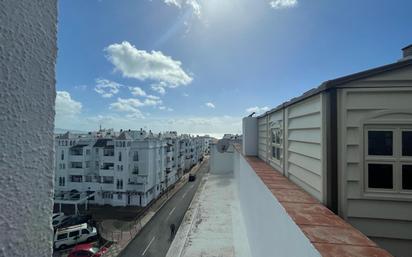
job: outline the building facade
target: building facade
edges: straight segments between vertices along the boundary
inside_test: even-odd
[[[204,141],[197,137],[186,135],[181,136],[174,132],[168,132],[161,134],[156,134],[142,130],[114,132],[113,130],[101,130],[84,134],[72,134],[68,133],[56,136],[55,143],[56,152],[55,195],[61,199],[77,199],[90,195],[88,202],[101,205],[107,204],[114,206],[145,206],[178,181],[183,175],[187,171],[201,160],[206,153],[207,148],[203,146]]]
[[[412,245],[412,90],[412,45],[403,49],[404,55],[402,59],[391,64],[325,82],[319,87],[309,91],[300,96],[282,104],[257,118],[257,156],[265,161],[376,242],[396,256],[409,256]]]

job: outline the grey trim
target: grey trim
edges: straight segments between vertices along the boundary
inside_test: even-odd
[[[274,108],[258,116],[257,118],[260,118],[266,115],[268,115],[274,112],[304,100],[312,96],[333,88],[344,88],[342,85],[347,83],[368,77],[380,74],[389,71],[398,69],[412,65],[412,59],[406,59],[408,60],[401,61],[386,65],[371,69],[356,73],[346,76],[331,80],[325,81],[321,85],[306,92],[299,96],[281,104]],[[408,48],[409,46],[405,47]]]
[[[326,186],[327,194],[327,207],[336,214],[338,215],[338,154],[338,133],[337,118],[338,114],[337,103],[337,88],[333,88],[328,91],[327,103],[326,106],[328,106],[327,128],[327,139],[326,143],[327,151],[327,188]]]

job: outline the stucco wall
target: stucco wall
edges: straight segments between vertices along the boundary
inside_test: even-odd
[[[54,166],[53,134],[54,120],[55,83],[56,38],[57,2],[53,0],[45,0],[41,1],[33,0],[2,0],[0,4],[0,115],[0,175],[0,256],[51,256],[52,250],[52,232],[51,221]]]

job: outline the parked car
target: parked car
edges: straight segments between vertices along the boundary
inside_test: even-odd
[[[196,180],[196,175],[190,174],[189,177],[189,181],[192,182]]]
[[[81,256],[86,257],[101,257],[106,251],[107,253],[108,248],[104,247],[101,248],[97,247],[90,243],[86,243],[84,244],[80,244],[74,247],[70,252],[68,256],[69,257],[77,257]]]
[[[53,213],[52,218],[52,224],[54,228],[55,228],[62,224],[62,222],[68,219],[68,215],[67,217],[63,212],[58,212],[60,213]]]
[[[55,249],[63,249],[68,246],[90,241],[97,239],[97,232],[96,228],[91,226],[87,222],[82,224],[68,227],[59,229],[58,228],[54,236],[54,245],[53,245]]]
[[[64,227],[68,227],[85,223],[90,223],[92,217],[90,216],[92,215],[72,215],[74,216],[70,216],[62,221],[57,227],[60,228]]]

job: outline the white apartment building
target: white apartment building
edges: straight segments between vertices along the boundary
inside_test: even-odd
[[[55,143],[56,152],[55,191],[57,197],[65,199],[74,199],[91,195],[88,202],[101,205],[107,204],[114,206],[145,206],[180,179],[183,174],[201,160],[206,152],[203,144],[204,140],[187,135],[180,136],[175,132],[168,132],[156,134],[142,130],[113,132],[113,130],[100,130],[96,132],[90,132],[86,134],[72,134],[68,133],[57,136]]]

